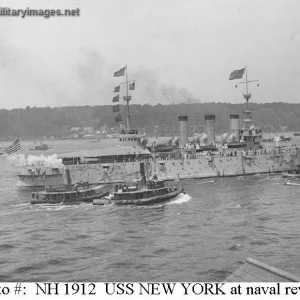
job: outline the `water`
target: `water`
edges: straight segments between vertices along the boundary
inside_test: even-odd
[[[182,184],[187,194],[179,196],[167,204],[148,207],[93,206],[89,204],[73,205],[30,205],[30,192],[19,191],[15,186],[17,180],[15,175],[19,166],[17,157],[7,159],[1,156],[0,183],[0,218],[1,222],[0,265],[1,269],[0,282],[15,281],[221,281],[244,262],[246,257],[252,257],[297,274],[300,267],[300,245],[299,226],[300,212],[299,187],[284,186],[281,177],[256,176],[183,181]],[[53,141],[54,149],[49,154],[95,147],[101,147],[102,143],[89,143],[89,141]],[[23,153],[29,153],[27,149],[34,144],[28,142],[22,144]]]

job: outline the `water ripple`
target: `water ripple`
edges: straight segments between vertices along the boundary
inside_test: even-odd
[[[1,259],[1,272],[0,281],[165,281],[221,281],[242,263],[246,257],[251,256],[278,267],[297,273],[300,268],[299,254],[300,235],[298,234],[300,209],[299,190],[285,186],[280,182],[279,177],[269,177],[256,176],[218,179],[201,181],[189,180],[182,182],[187,194],[180,196],[166,204],[146,207],[127,206],[123,207],[112,205],[100,207],[89,204],[69,205],[29,205],[30,193],[20,191],[14,187],[16,180],[12,162],[4,160],[1,172],[0,208],[1,224],[0,234],[2,239],[0,247]]]

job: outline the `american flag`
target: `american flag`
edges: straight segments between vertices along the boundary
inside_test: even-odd
[[[245,70],[245,68],[238,70],[233,70],[235,71],[231,72],[229,79],[229,80],[240,79],[242,78]]]
[[[20,141],[19,136],[14,140],[13,144],[12,144],[3,150],[3,152],[9,155],[18,151],[18,149],[19,151],[21,147],[20,146]]]
[[[40,175],[42,176],[40,176],[34,181],[34,185],[36,185],[42,181],[45,181],[46,177],[46,171],[45,171]]]
[[[125,71],[126,67],[123,68],[115,72],[114,73],[113,77],[117,77],[124,76],[125,75]]]

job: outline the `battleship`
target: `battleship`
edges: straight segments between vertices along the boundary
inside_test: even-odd
[[[34,166],[27,166],[19,172],[17,186],[21,188],[40,188],[45,186],[72,185],[79,181],[86,181],[91,184],[108,183],[122,183],[125,176],[138,176],[140,162],[144,162],[146,174],[148,178],[156,174],[160,180],[174,180],[180,175],[180,179],[195,179],[277,173],[292,171],[298,168],[300,155],[297,147],[275,147],[271,149],[263,148],[262,129],[253,124],[251,108],[249,102],[252,96],[248,89],[250,84],[259,80],[248,80],[247,69],[238,70],[231,73],[229,79],[241,79],[245,76],[245,82],[238,82],[236,86],[244,84],[247,90],[243,95],[245,102],[243,111],[244,117],[242,121],[237,113],[230,114],[230,132],[220,136],[216,136],[216,114],[208,114],[204,115],[205,123],[205,133],[199,136],[188,137],[188,115],[178,115],[179,133],[179,138],[174,138],[165,148],[158,145],[147,146],[148,141],[145,135],[131,128],[131,123],[129,103],[132,99],[127,90],[135,90],[135,81],[128,81],[127,66],[114,73],[114,77],[126,76],[126,95],[122,97],[126,103],[126,129],[122,129],[117,137],[118,139],[119,147],[115,147],[70,153],[61,157],[61,166],[51,167],[42,165]],[[115,118],[116,123],[122,121],[118,104],[112,109],[119,114]],[[113,97],[113,102],[119,102],[119,94]],[[120,93],[120,85],[113,91]]]

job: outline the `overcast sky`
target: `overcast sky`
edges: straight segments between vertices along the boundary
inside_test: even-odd
[[[113,73],[128,64],[129,78],[137,80],[132,103],[145,104],[192,102],[222,102],[241,103],[242,87],[235,88],[235,81],[228,80],[231,71],[247,66],[249,79],[260,79],[260,88],[253,84],[251,88],[253,100],[259,103],[278,101],[294,103],[299,102],[300,55],[300,1],[296,0],[194,0],[138,0],[42,1],[8,1],[0,0],[0,7],[8,7],[12,9],[80,9],[80,16],[72,17],[14,17],[0,16],[0,107],[9,109],[30,106],[47,106],[94,105],[111,104],[113,87],[123,81],[124,77],[113,78]]]

